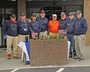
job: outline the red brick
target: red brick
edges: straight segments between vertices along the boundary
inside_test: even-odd
[[[63,65],[68,63],[67,56],[67,42],[68,41],[64,40],[60,39],[62,40],[30,40],[31,44],[31,66],[38,66],[53,65]]]

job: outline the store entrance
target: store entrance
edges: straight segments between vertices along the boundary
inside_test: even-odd
[[[35,0],[31,1],[32,0],[27,0],[26,3],[27,10],[26,8],[27,12],[27,17],[30,18],[32,13],[34,12],[38,14],[36,15],[39,15],[39,11],[42,9],[44,9],[46,13],[46,17],[49,19],[51,19],[51,15],[54,13],[56,13],[58,17],[59,20],[60,18],[60,13],[63,11],[68,15],[69,12],[73,11],[74,12],[78,10],[84,11],[83,10],[83,0],[64,0],[66,1],[62,0],[37,0],[39,1]]]
[[[57,14],[57,18],[59,21],[60,17],[60,14],[63,10],[65,12],[67,11],[63,8],[65,7],[58,6],[60,7],[56,6],[58,7],[52,7],[54,6],[49,7],[45,6],[47,7],[39,8],[41,7],[35,8],[31,8],[31,7],[27,9],[27,17],[30,18],[32,13],[36,13],[37,16],[39,16],[39,13],[41,9],[45,10],[46,16],[49,20],[51,20],[52,14]]]
[[[16,9],[17,5],[16,7],[16,0],[1,0],[0,5],[0,48],[7,46],[6,45],[6,41],[3,37],[4,32],[3,34],[4,25],[7,20],[9,20],[11,14],[14,13],[16,14],[17,10]]]
[[[46,13],[46,17],[50,20],[52,19],[52,14],[57,14],[57,18],[59,21],[60,17],[60,14],[63,10],[65,13],[65,9],[64,11],[63,7],[59,7],[61,6],[57,7],[46,7],[42,8],[44,9]]]

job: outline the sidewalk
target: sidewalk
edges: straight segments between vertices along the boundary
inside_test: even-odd
[[[8,60],[6,57],[6,53],[5,49],[0,48],[0,70],[12,69],[19,68],[33,68],[33,67],[29,65],[25,65],[25,63],[22,63],[24,62],[20,59],[13,59],[13,56],[12,59]],[[84,52],[85,56],[85,60],[84,61],[80,61],[72,59],[69,59],[68,64],[63,66],[42,66],[45,67],[71,67],[84,66],[90,66],[90,45],[89,47],[85,47],[85,54]],[[37,66],[37,68],[38,68],[38,67]]]

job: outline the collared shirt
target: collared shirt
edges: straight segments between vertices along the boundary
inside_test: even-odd
[[[50,32],[57,33],[59,30],[59,25],[60,27],[59,21],[55,20],[50,20],[48,24],[48,25]]]

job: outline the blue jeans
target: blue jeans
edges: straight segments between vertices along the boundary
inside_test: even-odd
[[[69,42],[70,40],[70,48],[69,52],[70,50],[69,55],[71,56],[73,55],[71,54],[76,55],[75,47],[75,43],[74,36],[73,34],[67,34],[67,38]]]

